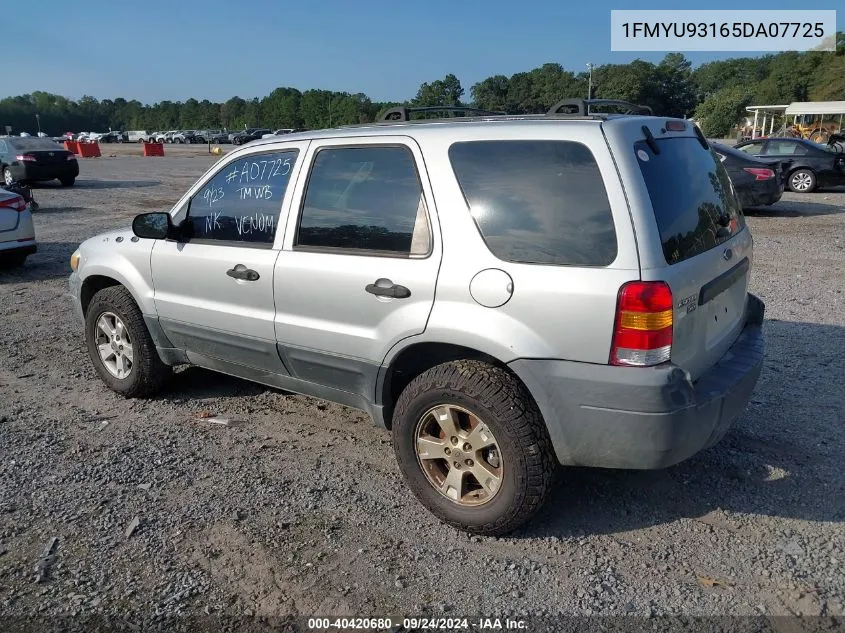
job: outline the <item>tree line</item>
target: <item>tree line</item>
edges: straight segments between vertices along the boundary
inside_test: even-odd
[[[403,102],[377,102],[362,93],[280,87],[262,98],[246,99],[236,96],[224,102],[191,99],[148,104],[121,98],[98,100],[88,95],[76,100],[42,91],[0,99],[0,129],[10,125],[14,132],[35,132],[38,126],[52,136],[69,131],[201,129],[240,129],[250,127],[314,129],[375,121],[386,109],[399,105],[422,106],[471,106],[514,114],[543,113],[560,99],[587,96],[589,81],[588,72],[571,72],[558,63],[548,63],[527,72],[491,76],[471,86],[468,96],[455,74],[421,85],[415,97]],[[736,58],[706,63],[693,69],[689,60],[681,53],[669,53],[657,64],[638,59],[626,64],[607,64],[593,68],[591,97],[623,100],[651,106],[658,115],[697,118],[708,136],[721,137],[730,134],[732,127],[746,115],[745,107],[752,104],[780,104],[798,101],[845,99],[845,34],[837,33],[837,52],[787,52],[759,57]]]

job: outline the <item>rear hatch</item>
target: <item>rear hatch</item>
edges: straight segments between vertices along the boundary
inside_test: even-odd
[[[640,252],[643,263],[642,277],[644,281],[661,280],[669,283],[674,304],[671,361],[690,373],[694,380],[719,360],[736,339],[743,328],[748,285],[752,260],[752,240],[743,215],[738,197],[726,170],[717,156],[688,122],[680,132],[666,131],[667,120],[655,122],[652,118],[646,135],[641,120],[637,126],[639,138],[627,147],[638,165],[645,191],[643,201],[650,204],[657,230],[654,239],[640,240],[641,248],[652,249],[649,253]],[[643,221],[641,230],[655,227],[651,222]]]

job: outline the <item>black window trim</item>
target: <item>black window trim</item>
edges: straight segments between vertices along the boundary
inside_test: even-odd
[[[447,158],[457,185],[465,202],[467,212],[472,220],[478,235],[491,255],[497,260],[508,264],[579,269],[594,269],[599,270],[612,268],[619,259],[620,253],[619,234],[609,192],[595,154],[585,142],[568,139],[542,138],[473,138],[454,141],[447,147]],[[472,209],[452,161],[450,151],[456,145],[477,143],[479,142],[500,142],[504,143],[515,142],[551,142],[572,143],[581,145],[589,151],[601,176],[608,202],[616,245],[616,252],[612,261],[603,265],[594,265],[570,263],[529,262],[525,261],[505,259],[497,255],[490,246],[476,219],[472,214]]]
[[[188,238],[184,244],[212,245],[217,246],[248,248],[262,250],[273,250],[280,233],[284,238],[284,229],[281,224],[285,198],[296,182],[290,177],[284,194],[280,199],[276,230],[272,242],[245,242],[229,240],[216,240],[212,238]],[[293,152],[297,160],[301,152],[299,147],[292,147],[283,149],[275,148],[242,155],[226,162],[211,176],[202,182],[194,194],[188,197],[187,202],[184,206],[185,216],[181,222],[189,221],[191,207],[193,200],[204,188],[230,165],[248,157],[258,156],[288,152]],[[182,211],[182,206],[176,209],[176,216]],[[291,173],[296,167],[296,161],[291,168]]]
[[[348,256],[359,256],[414,260],[425,260],[430,258],[434,251],[434,237],[429,200],[422,182],[418,163],[412,147],[409,143],[393,142],[363,143],[358,142],[346,144],[341,142],[317,146],[312,154],[297,211],[296,224],[292,238],[291,251]],[[297,244],[305,202],[310,184],[314,166],[319,153],[325,150],[340,149],[371,149],[374,148],[384,148],[403,149],[409,152],[412,160],[414,171],[425,205],[425,209],[429,239],[429,247],[427,252],[422,255],[403,254],[393,251],[386,251],[374,249],[355,249],[324,246],[303,246]]]

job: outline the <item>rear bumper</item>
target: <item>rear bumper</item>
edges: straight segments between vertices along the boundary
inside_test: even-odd
[[[763,205],[770,205],[779,201],[782,197],[784,190],[783,185],[772,181],[769,185],[756,187],[752,186],[740,191],[740,197],[743,207],[753,207]]]
[[[79,166],[77,161],[66,161],[66,163],[59,163],[47,165],[39,165],[30,163],[26,163],[15,165],[10,165],[9,168],[15,180],[22,181],[39,181],[50,180],[58,178],[75,177],[79,176]]]
[[[509,364],[530,390],[542,412],[559,461],[565,465],[635,469],[659,469],[678,463],[719,442],[737,417],[744,411],[760,375],[765,349],[762,327],[765,305],[756,297],[749,294],[745,327],[734,344],[714,366],[694,383],[685,371],[671,364],[652,368],[629,368],[549,360],[518,360]]]
[[[21,242],[0,242],[0,258],[11,256],[29,255],[37,253],[37,245],[34,239],[33,241]]]

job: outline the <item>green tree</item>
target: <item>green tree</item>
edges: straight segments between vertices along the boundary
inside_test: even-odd
[[[475,84],[471,87],[470,92],[474,106],[483,109],[498,111],[507,109],[508,101],[509,78],[503,75],[495,75]]]
[[[711,95],[700,104],[696,110],[695,115],[700,122],[705,135],[717,138],[723,138],[729,136],[734,125],[743,119],[745,114],[745,108],[752,103],[753,98],[751,93],[743,87],[736,86],[722,89]]]
[[[464,91],[458,78],[453,74],[448,74],[441,80],[436,80],[430,83],[422,83],[416,95],[411,104],[418,106],[461,106],[460,98],[464,95]]]

